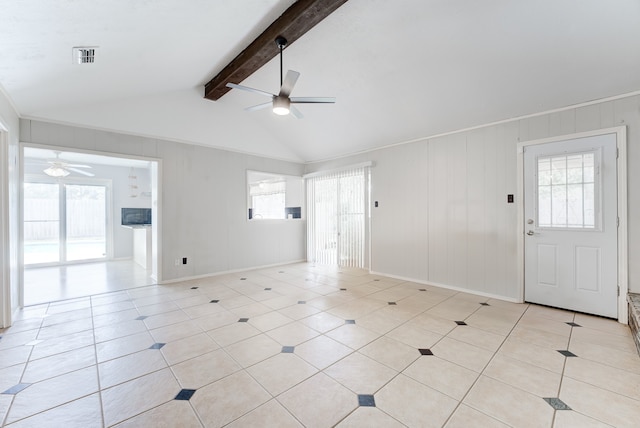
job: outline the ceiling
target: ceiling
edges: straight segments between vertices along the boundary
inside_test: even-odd
[[[0,27],[0,83],[22,117],[173,140],[309,163],[419,138],[640,90],[640,0],[618,0],[614,3],[597,0],[351,0],[284,50],[284,67],[302,73],[292,96],[336,96],[336,105],[299,105],[305,119],[277,116],[268,109],[246,113],[242,108],[264,102],[264,97],[234,89],[216,102],[203,99],[203,86],[286,9],[294,0],[245,0],[241,1],[181,0],[42,0],[20,1],[1,0],[3,23]],[[277,57],[244,81],[244,85],[276,93],[280,87]],[[79,65],[72,64],[72,46],[98,46],[95,64]]]

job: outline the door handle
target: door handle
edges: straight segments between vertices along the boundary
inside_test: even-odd
[[[527,235],[532,236],[534,235],[534,232],[531,230],[530,229],[527,233]]]

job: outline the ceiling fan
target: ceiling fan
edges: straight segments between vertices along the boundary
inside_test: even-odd
[[[246,108],[245,111],[253,111],[271,107],[276,115],[286,115],[291,114],[300,120],[303,116],[300,111],[290,104],[332,104],[336,102],[335,97],[289,97],[300,74],[292,70],[288,70],[286,76],[283,81],[283,50],[288,41],[282,36],[278,36],[275,41],[280,51],[280,90],[277,95],[264,91],[245,86],[227,82],[226,87],[243,90],[255,93],[271,98],[271,101]]]
[[[93,168],[89,165],[77,164],[73,164],[67,161],[60,158],[60,151],[55,152],[56,157],[52,159],[47,159],[46,162],[50,166],[43,170],[44,173],[52,177],[60,178],[70,175],[71,171],[86,176],[93,177],[94,174],[81,169],[88,169]]]

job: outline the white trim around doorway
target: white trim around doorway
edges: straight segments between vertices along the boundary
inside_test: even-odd
[[[627,304],[628,284],[628,249],[627,200],[627,145],[626,126],[620,126],[584,132],[564,135],[517,143],[517,184],[518,194],[517,217],[517,266],[520,302],[524,302],[525,273],[524,254],[524,147],[528,146],[609,134],[616,134],[616,144],[618,153],[617,160],[617,207],[619,223],[617,232],[618,248],[618,322],[628,324],[628,308]]]

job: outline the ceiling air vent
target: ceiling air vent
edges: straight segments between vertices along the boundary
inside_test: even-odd
[[[73,57],[73,64],[90,64],[95,62],[95,54],[98,47],[93,46],[93,47],[72,47]]]

